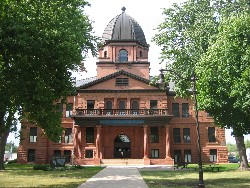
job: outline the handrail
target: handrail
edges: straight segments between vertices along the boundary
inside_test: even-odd
[[[168,110],[166,109],[76,109],[75,114],[76,115],[121,115],[119,116],[126,115],[168,115]]]

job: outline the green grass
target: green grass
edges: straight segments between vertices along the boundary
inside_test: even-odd
[[[0,171],[0,187],[51,187],[49,188],[58,187],[73,188],[77,187],[91,177],[104,168],[100,167],[87,167],[84,169],[80,169],[64,171],[51,171],[33,170],[33,165],[10,164],[11,165],[6,165],[6,169],[4,171]]]
[[[199,177],[198,170],[194,172],[195,165],[189,165],[188,170],[177,170],[171,171],[167,170],[161,171],[154,171],[150,170],[146,171],[141,171],[141,175],[142,175],[149,188],[161,188],[165,187],[178,188],[191,188],[198,187],[198,181]],[[207,168],[203,173],[204,181],[206,188],[246,188],[250,187],[250,171],[244,171],[238,170],[238,164],[220,164],[220,172],[215,171],[213,172]]]

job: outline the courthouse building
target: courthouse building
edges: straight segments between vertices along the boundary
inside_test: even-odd
[[[102,45],[99,49],[99,54],[96,72],[97,76],[82,80],[77,82],[77,95],[68,97],[67,105],[57,102],[62,114],[62,124],[64,131],[58,143],[50,141],[42,133],[42,129],[26,121],[22,121],[22,137],[18,152],[18,163],[49,163],[53,156],[66,156],[66,162],[83,165],[119,164],[127,164],[148,165],[161,164],[172,165],[179,162],[198,163],[197,135],[193,100],[189,98],[177,98],[172,88],[167,92],[160,89],[158,84],[150,85],[150,63],[148,59],[149,46],[145,38],[143,30],[136,20],[127,15],[123,6],[122,12],[110,21],[104,30],[102,38]],[[214,119],[207,113],[200,110],[199,115],[202,161],[206,163],[213,162],[219,163],[227,161],[227,151],[225,139],[225,130],[213,125]]]

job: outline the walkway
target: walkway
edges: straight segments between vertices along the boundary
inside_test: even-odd
[[[87,181],[79,186],[78,188],[148,188],[147,184],[144,181],[137,168],[135,167],[126,167],[118,166],[120,167],[109,166],[104,169],[91,178]]]

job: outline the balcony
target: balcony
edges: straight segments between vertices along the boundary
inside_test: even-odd
[[[75,120],[75,124],[80,126],[89,125],[115,125],[142,125],[147,124],[147,125],[151,124],[156,125],[163,125],[169,122],[173,116],[168,114],[168,110],[166,109],[122,109],[124,110],[118,109],[76,109],[75,113],[76,114],[71,117]]]

